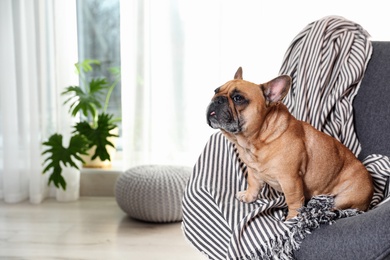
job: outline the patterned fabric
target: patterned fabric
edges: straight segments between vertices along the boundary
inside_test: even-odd
[[[289,229],[282,221],[284,213],[282,209],[286,207],[284,196],[265,185],[260,198],[254,203],[249,204],[240,202],[234,198],[236,192],[246,189],[247,185],[245,177],[246,167],[240,161],[234,147],[219,131],[211,137],[194,168],[193,174],[187,186],[183,202],[183,227],[187,239],[211,259],[238,259],[242,256],[255,256],[258,248],[267,243],[278,242],[279,234],[288,235]]]
[[[352,106],[353,99],[357,93],[367,65],[372,53],[372,46],[367,32],[357,24],[339,17],[330,16],[310,24],[300,33],[296,36],[286,53],[280,72],[291,76],[293,80],[292,87],[285,98],[284,103],[292,114],[298,119],[310,123],[317,129],[329,134],[343,143],[357,155],[361,149],[354,130]]]
[[[246,167],[239,159],[235,148],[219,131],[211,137],[194,168],[193,173],[187,185],[183,200],[183,230],[187,239],[210,259],[291,259],[293,251],[299,248],[299,240],[293,235],[299,225],[296,218],[284,222],[284,216],[287,206],[283,195],[266,185],[260,193],[257,201],[250,204],[240,202],[234,198],[237,191],[246,189]],[[293,115],[312,124],[318,129],[334,136],[344,143],[357,155],[361,149],[353,130],[352,104],[372,51],[368,35],[360,26],[341,17],[326,17],[308,25],[294,40],[287,52],[280,73],[292,75],[293,85],[285,101]],[[388,157],[379,155],[371,155],[363,162],[374,177],[375,193],[370,207],[378,206],[389,199],[389,189],[390,161]]]

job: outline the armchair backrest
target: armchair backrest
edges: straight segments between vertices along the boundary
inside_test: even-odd
[[[362,146],[362,150],[358,159],[364,159],[367,155],[374,154],[382,154],[390,157],[390,41],[373,41],[373,52],[359,90],[353,104],[354,108],[355,131]]]

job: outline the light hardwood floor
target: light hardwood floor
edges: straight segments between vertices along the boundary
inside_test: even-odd
[[[31,259],[35,260],[60,259],[75,259],[79,260],[90,259],[96,260],[137,259],[143,260],[156,259],[200,260],[205,258],[186,241],[181,230],[181,223],[165,224],[158,224],[139,222],[128,217],[117,205],[114,197],[82,197],[77,202],[58,202],[53,199],[49,199],[38,205],[34,205],[27,202],[16,204],[7,204],[0,201],[0,259]]]

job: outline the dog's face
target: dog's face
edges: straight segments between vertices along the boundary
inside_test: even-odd
[[[242,75],[242,67],[237,70],[233,80],[229,81],[215,90],[215,94],[207,110],[207,123],[213,128],[220,129],[233,134],[237,134],[250,131],[255,131],[261,126],[268,108],[282,100],[287,93],[291,84],[291,79],[288,75],[283,75],[263,84],[256,84],[243,80]]]

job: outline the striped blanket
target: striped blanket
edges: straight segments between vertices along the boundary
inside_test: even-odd
[[[294,250],[298,250],[300,242],[311,229],[322,223],[331,223],[336,218],[359,214],[353,211],[341,212],[336,216],[317,219],[305,226],[306,220],[301,221],[311,209],[302,208],[300,217],[284,222],[284,217],[287,206],[283,194],[266,185],[261,192],[257,201],[250,204],[239,202],[234,196],[238,191],[246,189],[246,167],[239,159],[235,147],[219,132],[212,135],[194,167],[193,173],[187,185],[183,199],[183,218],[182,227],[186,238],[209,259],[292,259]],[[293,79],[292,88],[284,101],[295,118],[309,122],[318,129],[332,135],[345,144],[356,154],[361,150],[353,129],[352,101],[357,92],[372,50],[367,33],[357,24],[340,17],[331,16],[323,18],[308,25],[293,41],[284,58],[280,73],[290,75]],[[388,187],[390,172],[390,161],[388,157],[379,155],[371,155],[363,162],[374,178],[375,192],[370,208],[376,207],[389,200]],[[314,199],[307,207],[325,207],[331,198],[318,197]]]

